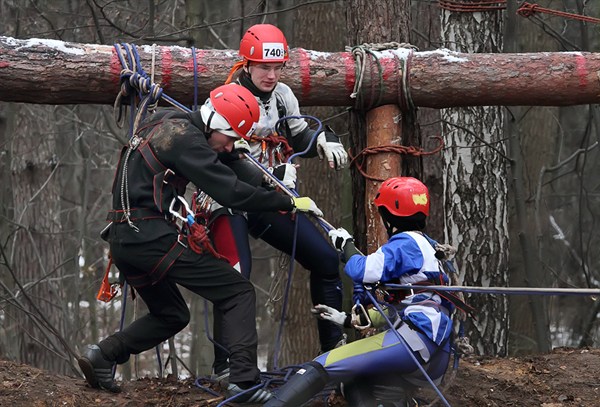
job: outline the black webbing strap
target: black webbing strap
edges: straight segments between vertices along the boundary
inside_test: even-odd
[[[164,166],[155,155],[150,146],[148,140],[144,140],[138,148],[146,163],[150,169],[154,174],[153,183],[153,196],[154,202],[159,211],[163,212],[162,203],[163,188],[168,184],[169,177],[173,176],[174,172],[170,169]]]
[[[152,281],[152,284],[154,284],[162,279],[162,278],[167,272],[179,257],[183,253],[187,246],[181,241],[182,237],[180,234],[178,239],[171,247],[167,253],[163,256],[150,273],[150,277]]]

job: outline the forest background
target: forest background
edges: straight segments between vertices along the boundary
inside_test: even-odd
[[[433,207],[427,233],[456,246],[460,283],[475,286],[598,287],[599,276],[598,232],[598,143],[600,120],[598,104],[566,107],[500,106],[441,109],[419,108],[402,143],[432,150],[438,143],[433,137],[442,135],[445,147],[439,154],[424,158],[398,156],[405,174],[417,175],[430,187]],[[107,246],[99,237],[110,202],[110,189],[120,147],[126,140],[127,130],[116,127],[111,106],[68,104],[54,106],[0,102],[0,328],[0,358],[25,363],[57,373],[78,374],[73,358],[86,344],[95,342],[146,311],[142,301],[118,297],[107,305],[94,299],[108,260]],[[459,13],[443,8],[443,1],[249,1],[240,0],[208,1],[0,0],[0,35],[21,39],[38,38],[109,45],[118,42],[205,48],[236,49],[244,30],[254,23],[268,22],[281,27],[291,46],[333,53],[364,43],[393,41],[413,44],[421,51],[443,48],[463,52],[599,51],[600,43],[599,26],[568,18],[539,14],[526,18],[515,13],[521,2],[499,2],[496,10]],[[478,354],[503,356],[543,352],[557,346],[598,347],[600,301],[586,297],[476,295],[467,298],[478,310],[478,318],[467,322],[466,331]],[[260,353],[263,367],[272,366],[276,355],[280,366],[310,359],[318,352],[315,325],[309,312],[308,273],[298,267],[294,273],[281,344],[276,345],[289,260],[257,241],[253,243],[253,282],[257,288]],[[331,223],[353,229],[364,247],[366,234],[360,173],[355,169],[332,173],[318,160],[302,160],[299,191],[315,199]],[[212,356],[209,303],[189,295],[193,319],[188,328],[159,349],[163,363],[183,377],[209,373]],[[366,109],[301,106],[303,112],[319,116],[340,134],[345,145],[354,148],[364,145]],[[156,373],[156,354],[147,351],[118,370],[123,379]],[[600,16],[599,2],[579,0],[549,0],[543,6],[572,13]]]

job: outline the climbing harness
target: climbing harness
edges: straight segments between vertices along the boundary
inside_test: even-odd
[[[197,222],[186,200],[182,196],[178,196],[172,199],[169,209],[169,213],[182,222],[178,242],[184,246],[186,246],[186,242],[193,251],[199,254],[208,252],[218,259],[224,259],[224,256],[217,253],[209,239],[207,232],[207,228],[202,224]],[[175,208],[180,203],[182,206],[183,215],[178,212]]]

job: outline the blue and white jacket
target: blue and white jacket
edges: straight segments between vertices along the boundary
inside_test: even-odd
[[[421,283],[436,284],[448,284],[448,277],[444,272],[439,260],[435,256],[435,251],[429,239],[419,232],[402,232],[393,236],[374,253],[366,256],[357,254],[350,257],[345,267],[346,274],[355,282],[366,284],[380,283],[398,283],[402,285]],[[402,302],[403,306],[400,311],[400,318],[439,345],[449,338],[452,328],[452,322],[450,316],[453,309],[452,304],[435,293],[430,291],[424,291],[416,294],[407,296]]]

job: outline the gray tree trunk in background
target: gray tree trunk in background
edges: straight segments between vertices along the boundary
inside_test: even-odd
[[[75,134],[66,144],[61,137],[61,125],[55,120],[56,110],[49,106],[5,105],[4,111],[9,113],[3,147],[3,175],[10,186],[3,198],[3,214],[9,217],[3,222],[2,237],[4,293],[9,300],[5,312],[4,327],[7,333],[0,347],[9,357],[24,363],[62,373],[72,373],[72,358],[74,349],[71,341],[75,334],[72,324],[73,302],[77,302],[76,294],[69,290],[78,276],[78,271],[68,266],[75,257],[67,248],[66,239],[70,230],[63,222],[63,214],[68,210],[62,201],[61,170],[68,160],[68,153],[77,145]],[[36,12],[29,9],[15,9],[3,2],[0,6],[0,17],[4,32],[17,36],[28,36],[33,26],[20,23],[36,17]],[[62,17],[60,14],[47,19],[49,25],[58,24]],[[63,145],[66,149],[61,151],[58,145]]]
[[[510,170],[511,187],[510,192],[510,245],[511,259],[509,267],[510,273],[510,286],[546,286],[550,281],[543,268],[538,246],[540,237],[536,231],[536,217],[542,214],[537,211],[545,212],[545,208],[540,208],[530,198],[535,192],[540,171],[556,155],[557,135],[560,130],[557,118],[558,108],[524,107],[507,107],[505,117],[505,126],[509,149],[509,154],[512,159]],[[510,315],[511,325],[510,354],[520,354],[547,350],[549,346],[547,304],[545,297],[522,297],[516,296],[510,298]],[[539,30],[528,21],[517,17],[515,4],[509,4],[507,10],[504,48],[504,52],[520,52],[533,47],[540,51],[556,50],[556,44],[547,36],[540,37]]]
[[[445,142],[443,175],[444,181],[447,241],[458,248],[456,260],[459,271],[459,280],[463,285],[484,286],[506,286],[508,282],[508,239],[507,208],[506,149],[503,139],[503,119],[501,107],[472,107],[442,110],[442,116]],[[502,13],[454,13],[442,10],[442,39],[444,46],[454,51],[475,53],[498,52],[502,46]],[[467,325],[469,338],[480,354],[505,355],[507,351],[509,322],[507,316],[508,300],[502,296],[472,296],[468,302],[477,309],[477,319]]]
[[[522,183],[520,201],[525,222],[515,221],[511,229],[511,239],[516,249],[511,252],[511,285],[523,285],[597,286],[599,258],[596,250],[589,250],[598,244],[597,224],[598,214],[597,182],[598,164],[598,130],[600,126],[598,105],[562,108],[509,108],[508,124],[510,141],[515,143],[513,178]],[[512,334],[511,349],[514,354],[527,354],[540,349],[540,337],[552,346],[567,346],[588,345],[597,339],[598,311],[597,301],[587,298],[556,297],[531,299],[514,297],[511,301]],[[572,51],[598,51],[600,47],[596,26],[584,23],[575,19],[557,18],[541,14],[529,19],[523,19],[514,15],[515,4],[509,4],[506,48],[507,52]],[[599,2],[566,1],[552,0],[543,7],[597,17],[600,12]],[[541,303],[545,308],[542,317],[527,311],[530,306]],[[545,324],[540,328],[549,329],[550,337],[538,332],[540,323]],[[517,245],[527,243],[526,251]]]
[[[17,229],[11,238],[9,261],[16,279],[10,288],[27,312],[22,309],[9,307],[6,318],[15,336],[8,343],[16,348],[16,358],[24,363],[63,373],[69,371],[69,354],[53,333],[65,332],[67,320],[62,310],[67,303],[63,284],[77,276],[63,268],[65,253],[60,237],[63,227],[60,221],[61,203],[59,186],[55,179],[60,158],[56,155],[57,127],[52,125],[53,108],[36,109],[37,120],[31,120],[31,113],[24,105],[16,114],[14,128],[20,130],[13,134],[9,144],[12,151],[11,171],[12,175],[11,181],[15,214],[13,221]],[[52,348],[56,353],[47,351]],[[35,133],[39,137],[30,137]]]

